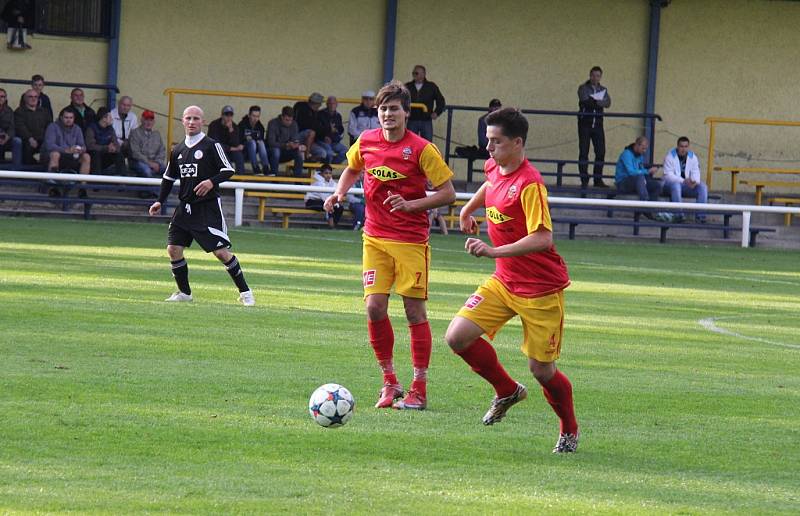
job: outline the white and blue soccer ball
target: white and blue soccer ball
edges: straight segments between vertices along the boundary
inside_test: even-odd
[[[309,400],[309,413],[316,423],[325,428],[336,428],[344,425],[352,418],[355,407],[355,399],[348,389],[338,384],[333,383],[329,383],[321,386],[314,391]]]

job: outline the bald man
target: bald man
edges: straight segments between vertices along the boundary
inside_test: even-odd
[[[229,179],[234,173],[221,145],[203,133],[204,113],[198,106],[189,106],[183,111],[182,122],[185,132],[185,140],[174,146],[162,182],[158,200],[149,207],[149,214],[153,216],[160,212],[162,204],[167,198],[176,180],[180,180],[179,202],[169,224],[167,251],[171,261],[172,272],[179,290],[165,300],[171,302],[189,302],[193,300],[188,278],[188,266],[184,256],[184,250],[195,239],[204,251],[213,253],[224,265],[239,290],[239,301],[246,306],[255,306],[254,296],[247,284],[237,258],[229,251],[231,244],[221,207],[219,184]]]

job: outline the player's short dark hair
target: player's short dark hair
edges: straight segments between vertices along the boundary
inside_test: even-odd
[[[679,146],[682,142],[686,142],[688,144],[690,144],[690,142],[689,138],[685,136],[682,136],[678,138],[677,143]]]
[[[596,71],[601,73],[602,75],[603,73],[603,71],[601,67],[599,66],[593,66],[590,71],[590,74]]]
[[[42,75],[38,74],[34,74],[31,78],[31,82],[35,82],[40,81],[40,80],[44,82],[44,78]]]
[[[252,107],[251,105],[248,111],[248,114],[252,113],[256,111],[261,112],[261,107],[258,105],[253,105]]]
[[[290,106],[284,106],[281,111],[281,116],[286,116],[294,118],[294,109]]]
[[[394,80],[385,84],[378,92],[375,101],[376,105],[379,106],[385,103],[395,100],[400,100],[404,111],[409,113],[410,109],[411,97],[409,91],[401,81]]]
[[[520,137],[524,145],[526,143],[529,124],[527,119],[520,110],[512,107],[507,107],[494,111],[487,115],[485,119],[487,126],[495,126],[500,128],[503,135],[511,139]]]

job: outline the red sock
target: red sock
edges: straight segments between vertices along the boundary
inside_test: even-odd
[[[471,366],[472,370],[489,382],[494,388],[498,397],[503,398],[512,395],[517,387],[517,382],[510,377],[499,361],[495,351],[491,344],[484,339],[479,337],[468,347],[460,352],[456,352],[465,362]]]
[[[572,386],[568,378],[560,370],[556,370],[556,373],[546,385],[542,385],[543,392],[546,399],[560,419],[560,432],[573,434],[577,433],[578,425],[575,417],[572,393]]]
[[[374,352],[376,358],[382,370],[385,384],[398,384],[392,361],[393,357],[394,335],[392,326],[389,317],[379,321],[374,321],[368,320],[368,328],[369,340]]]
[[[414,370],[414,380],[412,381],[411,388],[423,396],[426,396],[427,371],[429,366],[432,349],[432,336],[429,321],[409,325],[411,348],[412,363]]]

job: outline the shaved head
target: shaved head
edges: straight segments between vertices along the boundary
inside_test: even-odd
[[[204,115],[203,111],[200,107],[192,105],[188,107],[183,111],[182,122],[187,136],[193,136],[201,132],[204,119]]]
[[[194,114],[199,116],[202,119],[204,119],[204,114],[203,110],[199,107],[195,105],[191,105],[186,108],[183,112],[183,116],[186,116],[190,111],[194,111],[195,113]]]

